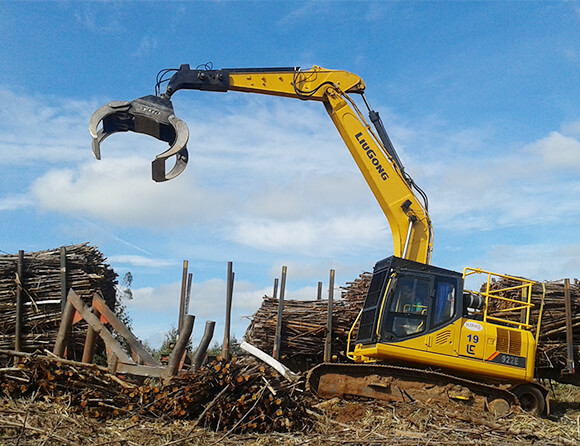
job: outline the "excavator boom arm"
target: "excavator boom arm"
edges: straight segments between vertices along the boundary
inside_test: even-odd
[[[188,65],[182,65],[167,82],[166,91],[160,97],[148,96],[129,103],[115,102],[101,108],[94,114],[90,124],[94,154],[100,157],[100,142],[112,133],[119,131],[133,131],[148,134],[169,143],[170,149],[158,156],[153,163],[154,181],[165,181],[178,175],[185,167],[187,160],[186,144],[188,136],[185,124],[174,115],[170,97],[181,89],[222,92],[233,91],[270,95],[322,102],[388,220],[392,232],[395,256],[429,264],[432,248],[432,229],[426,206],[426,198],[406,173],[384,129],[377,113],[369,109],[371,120],[379,133],[377,137],[348,94],[359,94],[364,98],[365,84],[360,77],[346,71],[325,69],[315,66],[307,71],[296,68],[243,68],[212,70],[191,69]],[[175,156],[176,166],[165,175],[165,160]],[[414,193],[414,187],[423,195],[423,201]],[[97,130],[100,121],[103,121],[103,130]]]

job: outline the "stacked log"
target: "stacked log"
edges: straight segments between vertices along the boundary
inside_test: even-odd
[[[18,280],[22,285],[22,317],[21,350],[27,352],[52,348],[61,319],[61,298],[62,294],[61,273],[61,249],[24,253],[22,278],[17,278],[18,262],[18,255],[0,255],[0,349],[11,349],[15,347],[16,299]],[[108,306],[113,308],[115,304],[117,276],[110,266],[104,263],[106,257],[96,248],[85,244],[66,246],[66,288],[73,288],[86,302],[90,302],[94,293],[102,295]],[[81,339],[78,335],[74,339]],[[81,332],[85,328],[80,327]]]
[[[360,274],[358,278],[351,282],[347,282],[345,287],[341,287],[342,290],[341,297],[352,305],[362,308],[365,300],[372,276],[372,274],[368,272],[364,272]]]
[[[531,312],[530,323],[536,329],[542,305],[543,286],[546,291],[543,306],[543,310],[536,359],[536,366],[560,369],[565,368],[567,358],[566,339],[565,294],[563,281],[553,281],[533,284],[531,301],[534,305]],[[572,305],[572,322],[574,345],[576,359],[580,358],[580,284],[577,280],[569,286]],[[507,279],[496,280],[491,285],[491,289],[496,290],[517,285],[514,281]],[[502,292],[500,296],[517,300],[521,300],[521,291],[517,290]],[[494,307],[489,310],[491,315],[498,315],[493,311],[501,309],[500,301],[494,301]],[[519,321],[519,312],[508,316],[511,320]],[[506,317],[506,313],[502,313],[502,317]]]
[[[224,431],[236,433],[255,432],[283,432],[302,428],[307,421],[306,410],[301,401],[300,383],[291,383],[252,357],[238,357],[231,361],[219,359],[196,371],[187,372],[173,378],[166,384],[138,385],[108,374],[105,369],[80,363],[64,362],[54,358],[31,355],[24,358],[19,368],[0,368],[0,389],[5,396],[16,399],[30,396],[52,402],[64,402],[68,410],[101,420],[123,417],[139,420],[193,420],[196,425],[217,431]]]
[[[322,362],[324,354],[324,345],[327,329],[328,300],[284,300],[282,321],[283,325],[281,346],[280,350],[283,362],[293,368],[301,368],[303,364],[309,365]],[[344,358],[346,352],[348,335],[365,299],[371,275],[364,272],[359,278],[352,282],[348,282],[342,289],[341,299],[334,300],[333,306],[332,353]],[[253,316],[245,335],[246,341],[268,353],[272,351],[278,316],[278,299],[265,296],[259,309]]]

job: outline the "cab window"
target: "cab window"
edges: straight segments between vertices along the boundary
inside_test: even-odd
[[[452,320],[455,315],[456,289],[456,284],[452,280],[438,279],[436,282],[436,288],[435,299],[433,307],[433,315],[432,326],[435,327],[442,325]]]
[[[389,317],[388,329],[397,337],[407,337],[425,331],[429,299],[429,280],[422,279],[414,277],[403,277],[399,278],[397,288],[390,303],[388,311]]]

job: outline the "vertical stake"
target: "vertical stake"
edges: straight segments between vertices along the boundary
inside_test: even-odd
[[[185,306],[186,294],[188,271],[188,261],[184,259],[183,264],[182,277],[181,286],[180,303],[178,321],[178,334],[182,330],[185,317]]]
[[[279,280],[278,278],[275,278],[274,283],[273,289],[273,293],[272,297],[275,299],[277,299],[278,290]]]
[[[215,321],[206,321],[204,333],[199,345],[193,355],[193,366],[194,370],[198,370],[202,365],[207,353],[207,349],[210,343],[213,336],[215,325]]]
[[[67,289],[67,258],[66,247],[62,246],[60,249],[60,270],[61,292],[61,314],[64,313],[64,310],[67,303],[68,290]]]
[[[575,374],[574,349],[573,336],[572,313],[572,306],[570,290],[570,281],[567,277],[564,281],[565,304],[566,322],[566,334],[567,356],[567,368],[566,372],[571,374]]]
[[[324,362],[331,362],[332,358],[332,327],[333,319],[332,321],[333,304],[334,282],[335,270],[331,268],[330,273],[329,281],[328,298],[328,306],[327,329],[324,350]]]
[[[321,300],[322,298],[322,290],[323,284],[320,280],[318,283],[317,298],[317,300]]]
[[[189,310],[191,295],[192,287],[193,273],[189,273],[188,276],[187,287],[185,303],[184,310],[184,315],[188,315],[189,314]]]
[[[287,270],[287,266],[283,266],[282,271],[279,302],[278,307],[278,311],[276,331],[274,344],[273,349],[273,356],[276,360],[280,360],[280,352],[282,335],[283,315],[283,311],[285,292]]]
[[[235,274],[233,271],[233,262],[229,261],[228,264],[227,279],[226,302],[226,310],[224,332],[224,337],[222,347],[222,357],[226,360],[230,360],[230,337],[231,317],[231,313],[233,294],[233,287]]]
[[[22,314],[23,306],[22,297],[23,277],[23,273],[24,251],[19,249],[18,258],[17,269],[16,286],[16,314],[15,327],[14,350],[20,352],[22,348],[21,342],[22,340],[22,320],[23,316]]]

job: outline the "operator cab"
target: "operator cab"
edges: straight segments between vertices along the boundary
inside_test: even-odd
[[[379,342],[395,342],[410,339],[439,329],[463,316],[463,303],[462,299],[463,283],[462,274],[433,266],[391,256],[376,263],[360,320],[356,344],[373,344]]]

